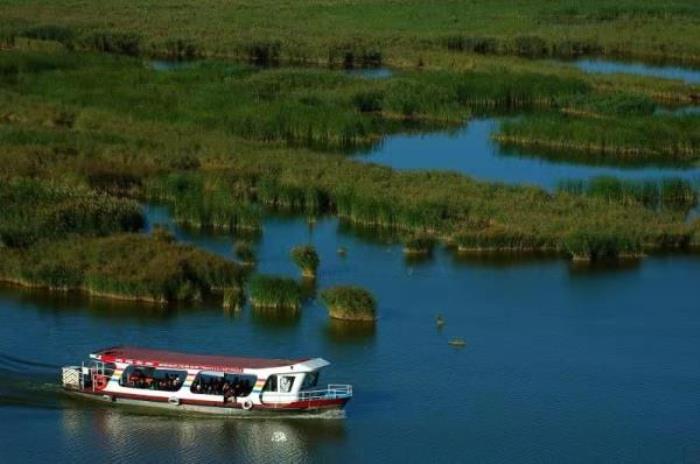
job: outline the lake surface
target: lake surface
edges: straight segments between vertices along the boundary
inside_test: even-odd
[[[309,300],[298,317],[279,317],[246,309],[239,313],[227,313],[214,304],[163,310],[152,307],[10,289],[0,289],[0,443],[3,463],[28,462],[281,462],[697,462],[700,458],[700,313],[696,298],[700,259],[680,256],[653,257],[621,268],[578,269],[559,259],[498,260],[486,258],[459,259],[439,248],[427,262],[408,262],[397,245],[349,232],[334,219],[320,219],[312,228],[304,220],[267,218],[262,237],[256,242],[261,271],[298,275],[287,254],[292,245],[309,242],[318,248],[322,261],[317,287],[340,283],[362,284],[378,297],[380,317],[374,330],[332,323],[317,302]],[[57,390],[58,366],[79,361],[88,351],[121,342],[161,348],[261,356],[322,356],[334,362],[322,381],[352,382],[356,390],[344,420],[249,420],[158,415],[142,409],[124,409],[67,399]],[[231,255],[232,237],[190,233],[176,228],[177,237],[227,257]],[[170,223],[166,208],[150,207],[148,223]],[[446,342],[455,335],[468,341],[465,349],[452,349]],[[439,331],[433,322],[437,313],[443,313],[446,325]],[[348,249],[346,258],[336,254],[339,245]]]
[[[690,84],[700,84],[700,69],[687,68],[687,67],[651,65],[637,62],[629,62],[601,59],[582,59],[574,62],[575,66],[587,72],[606,74],[629,74],[662,78],[667,79],[680,80]]]
[[[663,167],[650,165],[628,166],[595,165],[550,159],[544,155],[525,150],[503,147],[490,137],[498,130],[499,119],[495,118],[471,119],[466,126],[457,130],[424,134],[400,134],[386,136],[382,142],[369,151],[357,154],[354,159],[390,166],[399,170],[442,170],[458,172],[480,179],[513,184],[530,184],[553,190],[563,179],[588,179],[599,176],[613,176],[625,179],[658,179],[664,177],[680,177],[695,183],[700,182],[700,166],[684,167]]]

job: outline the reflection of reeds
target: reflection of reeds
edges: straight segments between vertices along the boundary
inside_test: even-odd
[[[331,318],[328,322],[326,329],[326,334],[332,341],[342,343],[356,343],[360,344],[372,340],[376,334],[376,324],[372,322],[354,321],[349,321]]]

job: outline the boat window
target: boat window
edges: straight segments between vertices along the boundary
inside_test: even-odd
[[[244,397],[250,394],[255,384],[257,377],[253,375],[238,374],[224,373],[226,374],[211,372],[212,373],[200,372],[194,380],[190,389],[192,393],[199,394],[222,395],[225,397]]]
[[[292,391],[292,389],[296,377],[294,376],[281,376],[281,377],[279,382],[280,392],[288,393]]]
[[[187,376],[187,371],[163,369],[157,369],[152,367],[140,366],[129,366],[124,371],[120,380],[120,385],[125,387],[166,391],[175,391],[179,390]]]
[[[317,370],[316,372],[314,372],[306,373],[302,384],[302,389],[310,389],[316,387],[318,383],[319,373]]]
[[[263,391],[277,392],[277,377],[276,375],[272,375],[270,376],[269,376],[264,386]]]

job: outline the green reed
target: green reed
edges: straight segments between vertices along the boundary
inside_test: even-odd
[[[300,284],[293,279],[289,278],[268,275],[256,274],[251,278],[248,286],[250,301],[254,308],[286,309],[297,310],[301,307],[302,299],[302,290]]]
[[[327,307],[331,318],[352,321],[372,321],[376,320],[377,304],[375,297],[367,290],[356,286],[335,286],[323,290],[320,295],[323,302]]]

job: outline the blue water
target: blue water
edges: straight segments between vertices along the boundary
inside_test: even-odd
[[[363,284],[378,296],[380,317],[374,330],[330,323],[324,309],[315,301],[308,301],[297,318],[282,318],[248,309],[229,314],[213,304],[165,310],[135,305],[7,289],[0,292],[0,442],[3,463],[35,461],[83,463],[92,462],[568,462],[697,462],[700,457],[700,315],[695,287],[700,271],[700,260],[692,257],[653,257],[622,268],[579,269],[562,260],[459,259],[439,248],[432,259],[418,263],[407,262],[398,246],[378,239],[368,242],[342,228],[335,219],[321,219],[312,227],[303,220],[275,218],[265,220],[263,236],[256,242],[261,271],[298,275],[287,254],[292,245],[311,242],[321,255],[318,288],[338,283]],[[334,362],[324,381],[351,382],[356,392],[344,420],[246,420],[168,416],[64,399],[56,390],[56,369],[10,359],[6,356],[57,366],[74,362],[94,348],[118,343],[133,343],[163,348],[262,356],[322,356]],[[190,233],[177,229],[177,237],[225,256],[231,256],[232,237]],[[149,223],[170,222],[165,208],[149,208]],[[446,343],[452,336],[464,337],[468,347],[456,350]],[[447,324],[440,331],[434,324],[435,314],[442,313]],[[339,245],[349,249],[346,258],[335,253]],[[287,441],[273,442],[281,431]]]
[[[381,67],[377,68],[370,68],[350,69],[345,71],[348,75],[372,80],[375,79],[387,79],[393,76],[394,72],[390,69],[385,67]]]
[[[386,136],[382,143],[370,151],[356,155],[357,160],[390,166],[398,170],[442,170],[459,172],[480,179],[515,184],[530,184],[553,190],[563,179],[587,179],[599,176],[614,176],[625,179],[657,179],[663,177],[679,177],[695,182],[700,182],[700,166],[685,167],[633,166],[612,166],[556,161],[528,151],[503,148],[490,137],[498,128],[499,120],[492,118],[470,120],[465,127],[454,131],[425,134],[401,134]]]
[[[575,62],[575,66],[587,72],[606,74],[627,74],[656,77],[666,79],[681,80],[688,84],[700,84],[700,69],[694,69],[685,67],[671,66],[660,66],[631,62],[625,62],[602,59],[582,59]]]
[[[170,60],[163,59],[159,60],[151,60],[149,63],[151,68],[156,71],[175,71],[179,69],[185,69],[196,65],[199,62],[196,60]]]

